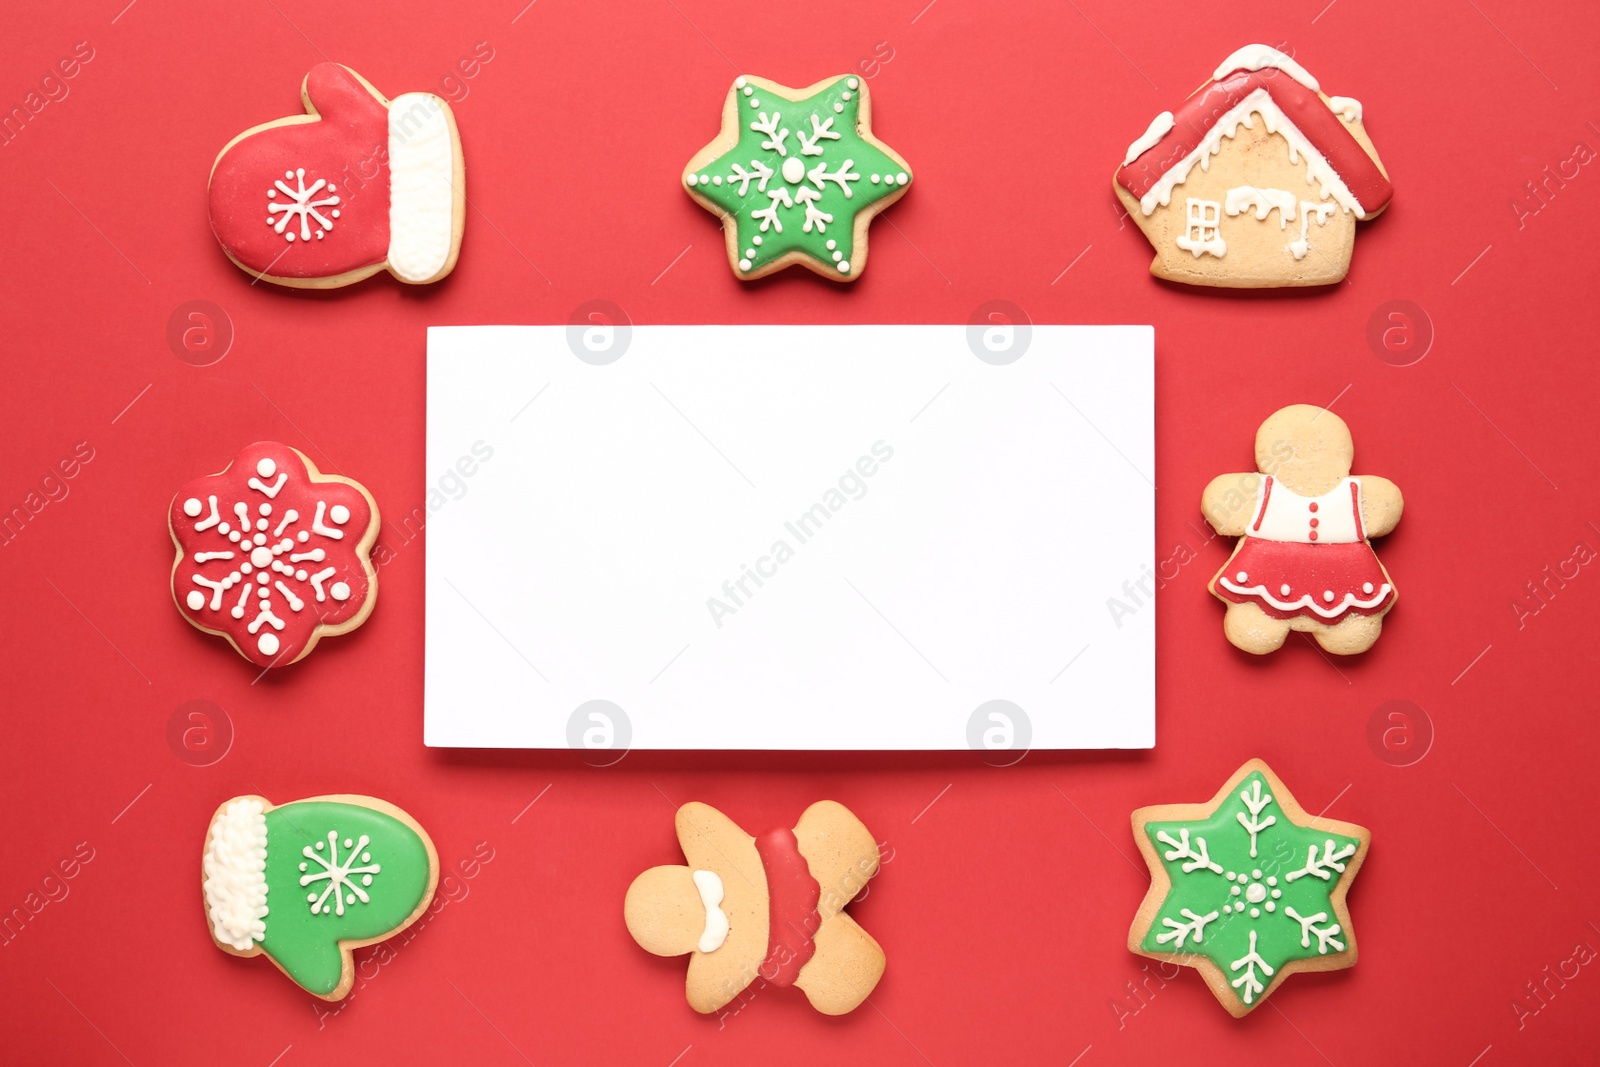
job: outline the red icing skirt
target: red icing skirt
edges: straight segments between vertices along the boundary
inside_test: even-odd
[[[1395,592],[1370,545],[1366,541],[1340,544],[1309,544],[1273,541],[1247,536],[1212,585],[1217,596],[1234,603],[1255,603],[1270,616],[1281,619],[1305,617],[1332,624],[1348,614],[1369,615],[1384,612],[1395,599]]]

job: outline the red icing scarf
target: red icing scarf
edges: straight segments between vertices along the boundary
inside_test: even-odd
[[[759,969],[760,976],[769,983],[782,987],[792,986],[815,952],[814,936],[821,922],[817,909],[821,888],[812,876],[792,829],[780,828],[756,838],[755,845],[765,871],[769,896],[769,935],[768,952]]]

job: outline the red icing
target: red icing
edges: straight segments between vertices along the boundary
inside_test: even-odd
[[[1315,91],[1272,67],[1257,71],[1235,71],[1199,90],[1174,111],[1174,126],[1159,141],[1117,172],[1116,181],[1136,199],[1143,198],[1168,170],[1189,156],[1220,118],[1256,89],[1265,89],[1276,104],[1318,151],[1324,156],[1369,216],[1386,206],[1393,194],[1392,186],[1348,128]]]
[[[1234,603],[1255,603],[1268,615],[1281,619],[1304,617],[1332,623],[1348,614],[1363,615],[1383,613],[1396,597],[1392,588],[1369,607],[1344,606],[1330,617],[1307,607],[1284,609],[1272,604],[1269,597],[1282,602],[1298,601],[1309,594],[1319,606],[1331,612],[1348,595],[1363,602],[1371,602],[1389,581],[1369,543],[1364,542],[1307,545],[1246,536],[1213,585],[1216,595]],[[1222,578],[1252,589],[1265,589],[1265,594],[1235,592],[1223,584]],[[1248,575],[1244,583],[1236,580],[1240,571]],[[1329,590],[1335,595],[1331,603],[1323,598]],[[1280,592],[1283,584],[1291,587],[1288,596]],[[1364,592],[1363,585],[1371,583],[1372,593]]]
[[[224,472],[195,479],[180,489],[169,506],[169,524],[179,551],[172,571],[172,593],[181,613],[200,628],[228,636],[247,659],[261,667],[290,664],[327,628],[335,628],[365,614],[376,591],[368,552],[376,535],[376,512],[360,489],[341,481],[312,481],[303,458],[293,448],[273,442],[261,442],[247,446]],[[266,543],[251,550],[267,565],[259,566],[221,528],[236,532],[241,526],[235,503],[245,504],[252,534],[263,534]],[[281,629],[264,620],[254,633],[249,632],[264,606],[283,624]],[[343,534],[342,539],[314,531],[319,501],[325,505],[320,526]],[[261,651],[260,635],[271,632],[279,647],[270,653]],[[215,497],[218,523],[198,532],[195,526],[210,524],[210,497]],[[196,561],[196,553],[232,552],[232,557]],[[286,474],[274,496],[248,484],[253,479],[270,489]],[[347,585],[350,594],[342,601],[333,596],[335,583]],[[202,505],[198,516],[187,515],[185,504],[194,499]],[[269,459],[276,470],[264,478],[257,466]],[[214,587],[195,581],[196,576],[210,583],[228,583],[219,598]],[[190,592],[199,592],[204,600],[197,609],[189,604]],[[336,522],[335,505],[349,510],[345,522]],[[319,552],[324,558],[293,561],[289,557]],[[285,586],[301,604],[299,610],[277,584]],[[232,615],[244,598],[242,617]],[[317,599],[316,583],[322,586],[322,600]],[[268,522],[265,530],[256,529],[263,518]],[[271,566],[290,567],[287,575]],[[258,579],[264,572],[269,578],[264,586]],[[284,524],[291,510],[298,517]],[[263,503],[271,510],[262,516]]]
[[[1358,537],[1365,538],[1364,525],[1362,519],[1358,483],[1352,481],[1350,485],[1352,506],[1354,518],[1354,527]],[[1312,524],[1315,525],[1315,519]]]
[[[821,888],[812,876],[792,829],[780,828],[756,838],[755,845],[765,870],[769,899],[769,936],[768,953],[758,972],[765,981],[781,987],[791,986],[815,951],[813,938],[820,924],[817,908]]]
[[[209,207],[213,232],[228,253],[248,270],[276,277],[304,279],[336,276],[384,262],[390,242],[387,108],[345,67],[326,61],[311,70],[304,82],[307,110],[320,117],[248,133],[221,154],[210,178]],[[295,212],[281,234],[276,227],[290,213],[269,211],[269,206],[294,203],[286,189],[299,192],[298,171],[303,168],[305,188],[326,182],[310,199],[339,199],[315,209],[331,227]]]

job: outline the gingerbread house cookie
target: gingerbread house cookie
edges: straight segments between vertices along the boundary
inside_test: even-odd
[[[1393,197],[1389,179],[1364,128],[1362,103],[1352,98],[1324,95],[1315,77],[1282,51],[1260,44],[1239,49],[1217,68],[1212,79],[1174,111],[1162,112],[1130,147],[1113,183],[1117,195],[1156,251],[1151,273],[1166,280],[1221,287],[1315,286],[1340,282],[1349,270],[1357,221],[1381,214]]]

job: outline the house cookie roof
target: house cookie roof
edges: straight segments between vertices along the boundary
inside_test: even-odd
[[[1339,115],[1320,95],[1317,80],[1285,54],[1266,45],[1250,45],[1232,54],[1217,70],[1214,79],[1171,113],[1163,112],[1141,138],[1134,142],[1116,176],[1117,183],[1139,201],[1145,216],[1170,202],[1173,190],[1185,180],[1196,163],[1208,170],[1211,156],[1220,150],[1223,138],[1232,138],[1240,125],[1252,128],[1258,115],[1269,130],[1287,139],[1292,162],[1306,162],[1308,183],[1320,185],[1322,196],[1331,196],[1345,209],[1363,219],[1380,211],[1392,198],[1392,187],[1375,161],[1352,134]],[[1341,99],[1343,112],[1356,102]]]

